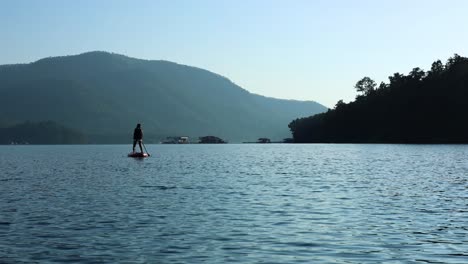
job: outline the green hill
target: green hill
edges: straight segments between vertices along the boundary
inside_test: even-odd
[[[50,121],[48,121],[35,123],[27,122],[10,127],[4,128],[0,128],[0,144],[81,144],[89,142],[86,136],[79,132],[65,127]]]
[[[296,117],[312,115],[327,110],[323,105],[313,102],[273,99],[250,93],[224,77],[205,70],[165,61],[153,61],[130,58],[122,55],[100,52],[91,52],[73,56],[46,58],[29,64],[7,65],[0,66],[0,121],[10,125],[27,121],[36,122],[50,120],[85,133],[95,143],[111,143],[128,142],[136,123],[142,123],[147,140],[156,142],[167,136],[187,136],[196,137],[208,135],[215,135],[232,142],[248,141],[261,137],[280,139],[291,136],[287,126],[288,122]]]
[[[466,120],[468,113],[468,59],[457,55],[447,61],[445,65],[440,61],[433,62],[430,72],[425,72],[419,68],[415,68],[407,75],[397,73],[389,77],[390,83],[382,83],[378,86],[367,76],[357,83],[355,87],[362,94],[357,97],[355,101],[347,104],[339,101],[333,110],[305,118],[297,119],[289,124],[295,141],[301,143],[325,142],[338,143],[468,143],[468,124]]]

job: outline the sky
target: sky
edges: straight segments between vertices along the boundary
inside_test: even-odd
[[[276,98],[302,100],[313,100],[332,108],[338,100],[351,101],[356,98],[355,83],[363,77],[368,76],[378,82],[388,82],[388,77],[396,72],[407,74],[417,66],[427,71],[437,58],[444,62],[456,53],[462,56],[468,56],[468,0],[304,0],[139,0],[0,0],[0,64],[29,63],[45,57],[72,55],[92,51],[106,51],[143,59],[165,60],[206,69],[229,78],[232,82],[253,93]]]

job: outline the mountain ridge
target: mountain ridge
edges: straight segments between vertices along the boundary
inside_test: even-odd
[[[50,120],[101,138],[106,136],[124,141],[137,122],[143,123],[144,129],[154,134],[154,142],[167,136],[180,135],[197,136],[214,135],[232,141],[254,140],[259,137],[269,137],[276,139],[290,136],[287,125],[291,119],[325,111],[326,107],[312,101],[304,101],[277,99],[251,93],[225,77],[204,69],[162,60],[148,60],[132,58],[124,55],[100,51],[94,51],[75,55],[45,58],[26,64],[0,65],[0,91],[4,95],[0,101],[1,119],[12,119],[17,122]]]

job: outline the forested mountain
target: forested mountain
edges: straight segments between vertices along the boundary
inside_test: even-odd
[[[32,123],[28,122],[5,128],[0,128],[0,144],[80,144],[87,143],[88,139],[83,134],[50,121],[46,121],[44,122]]]
[[[85,133],[93,143],[113,143],[126,142],[130,139],[136,123],[142,123],[147,142],[155,142],[167,136],[187,136],[196,137],[208,135],[216,135],[231,142],[252,140],[261,137],[280,139],[291,136],[286,125],[294,118],[326,111],[326,107],[311,101],[307,102],[275,99],[249,93],[226,78],[205,70],[165,61],[156,61],[142,60],[105,52],[91,52],[73,56],[47,58],[28,64],[6,65],[0,66],[0,120],[4,125],[12,125],[28,121],[35,122],[50,120]]]
[[[365,77],[357,83],[355,87],[360,94],[355,101],[347,104],[340,100],[333,110],[309,117],[294,120],[289,125],[294,137],[295,142],[308,143],[319,142],[354,143],[468,143],[468,59],[455,54],[445,65],[439,60],[433,63],[430,71],[425,72],[419,68],[415,68],[407,75],[396,73],[389,77],[389,83],[382,83],[378,86],[372,79]]]

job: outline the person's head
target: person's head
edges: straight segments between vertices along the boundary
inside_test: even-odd
[[[137,128],[141,128],[141,124],[139,122],[137,125]]]

